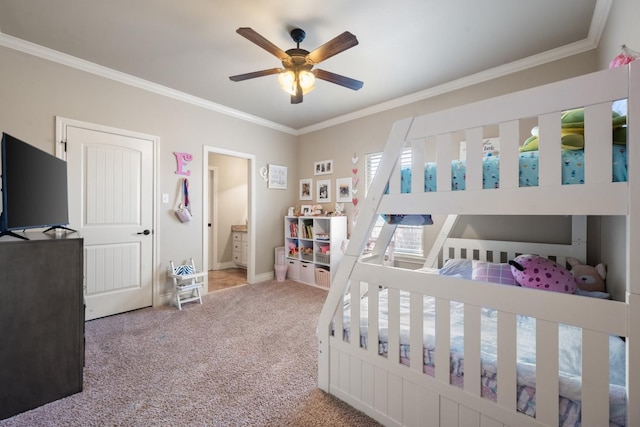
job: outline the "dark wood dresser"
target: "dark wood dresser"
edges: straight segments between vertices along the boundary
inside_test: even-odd
[[[75,233],[67,234],[31,232],[22,234],[31,240],[20,240],[4,237],[0,241],[0,420],[81,391],[83,387],[84,341],[83,258],[83,239]]]

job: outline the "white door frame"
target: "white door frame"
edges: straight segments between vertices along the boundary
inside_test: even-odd
[[[216,270],[218,266],[216,265],[217,259],[216,257],[218,252],[218,242],[216,238],[218,231],[218,204],[215,200],[213,207],[210,207],[209,211],[211,223],[211,227],[208,227],[209,237],[209,246],[211,249],[208,260],[214,264],[208,266],[208,270]],[[207,201],[212,200],[214,195],[218,196],[218,167],[209,166],[208,175],[210,177],[209,182],[213,182],[213,189],[209,188]]]
[[[249,241],[249,250],[247,264],[247,283],[251,284],[255,282],[255,254],[256,250],[255,237],[256,212],[255,205],[255,164],[256,160],[255,155],[207,146],[203,146],[203,163],[202,170],[207,172],[203,174],[203,189],[202,198],[203,202],[202,211],[202,218],[208,218],[209,212],[209,173],[209,154],[217,154],[235,157],[248,160],[248,228],[247,237]],[[208,261],[209,243],[207,221],[203,221],[202,226],[202,232],[203,240],[202,245],[203,251],[202,258],[204,263],[203,270],[209,271]]]
[[[158,220],[157,191],[158,155],[159,137],[138,132],[71,119],[59,116],[56,116],[56,156],[66,161],[65,138],[65,126],[68,125],[99,131],[110,133],[116,133],[152,141],[152,159],[153,163],[152,168],[153,179],[152,186],[152,260],[152,303],[154,307],[161,305],[163,301],[159,293],[160,287],[156,285],[159,283],[159,269],[157,267],[157,259],[160,236],[157,222]]]

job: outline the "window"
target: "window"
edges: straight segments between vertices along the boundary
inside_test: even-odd
[[[408,226],[398,225],[394,235],[394,253],[399,255],[424,256],[423,243],[423,226]],[[372,181],[382,158],[382,152],[367,154],[365,157],[365,198]],[[402,154],[401,163],[401,167],[411,167],[411,149],[405,149]],[[375,241],[378,238],[384,222],[379,216],[372,232],[371,240]]]

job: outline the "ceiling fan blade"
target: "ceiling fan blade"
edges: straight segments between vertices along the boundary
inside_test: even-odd
[[[236,30],[236,32],[247,39],[260,47],[264,49],[278,58],[282,61],[286,61],[290,59],[289,55],[281,49],[271,42],[252,29],[247,27],[241,27]]]
[[[230,76],[229,79],[236,82],[254,78],[275,74],[279,74],[285,70],[281,68],[274,68],[258,71],[238,75]]]
[[[320,69],[316,69],[311,72],[319,79],[324,80],[354,90],[358,90],[362,88],[364,83],[361,81],[327,71]]]
[[[350,48],[357,45],[358,41],[355,35],[347,31],[324,44],[315,50],[309,53],[306,57],[307,63],[316,64]]]

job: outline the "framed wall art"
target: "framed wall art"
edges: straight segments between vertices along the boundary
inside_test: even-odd
[[[332,174],[333,172],[333,160],[326,160],[322,161],[316,162],[314,164],[314,175],[321,175]]]
[[[331,180],[318,180],[316,184],[317,187],[316,198],[317,203],[326,203],[331,202]]]
[[[336,179],[336,202],[341,203],[348,202],[348,203],[352,202],[352,178],[342,178],[340,179]]]
[[[278,165],[269,164],[268,173],[268,188],[273,189],[287,189],[287,167]]]
[[[313,180],[311,179],[301,179],[300,181],[299,196],[299,200],[311,200],[313,199],[312,188],[313,184]]]

